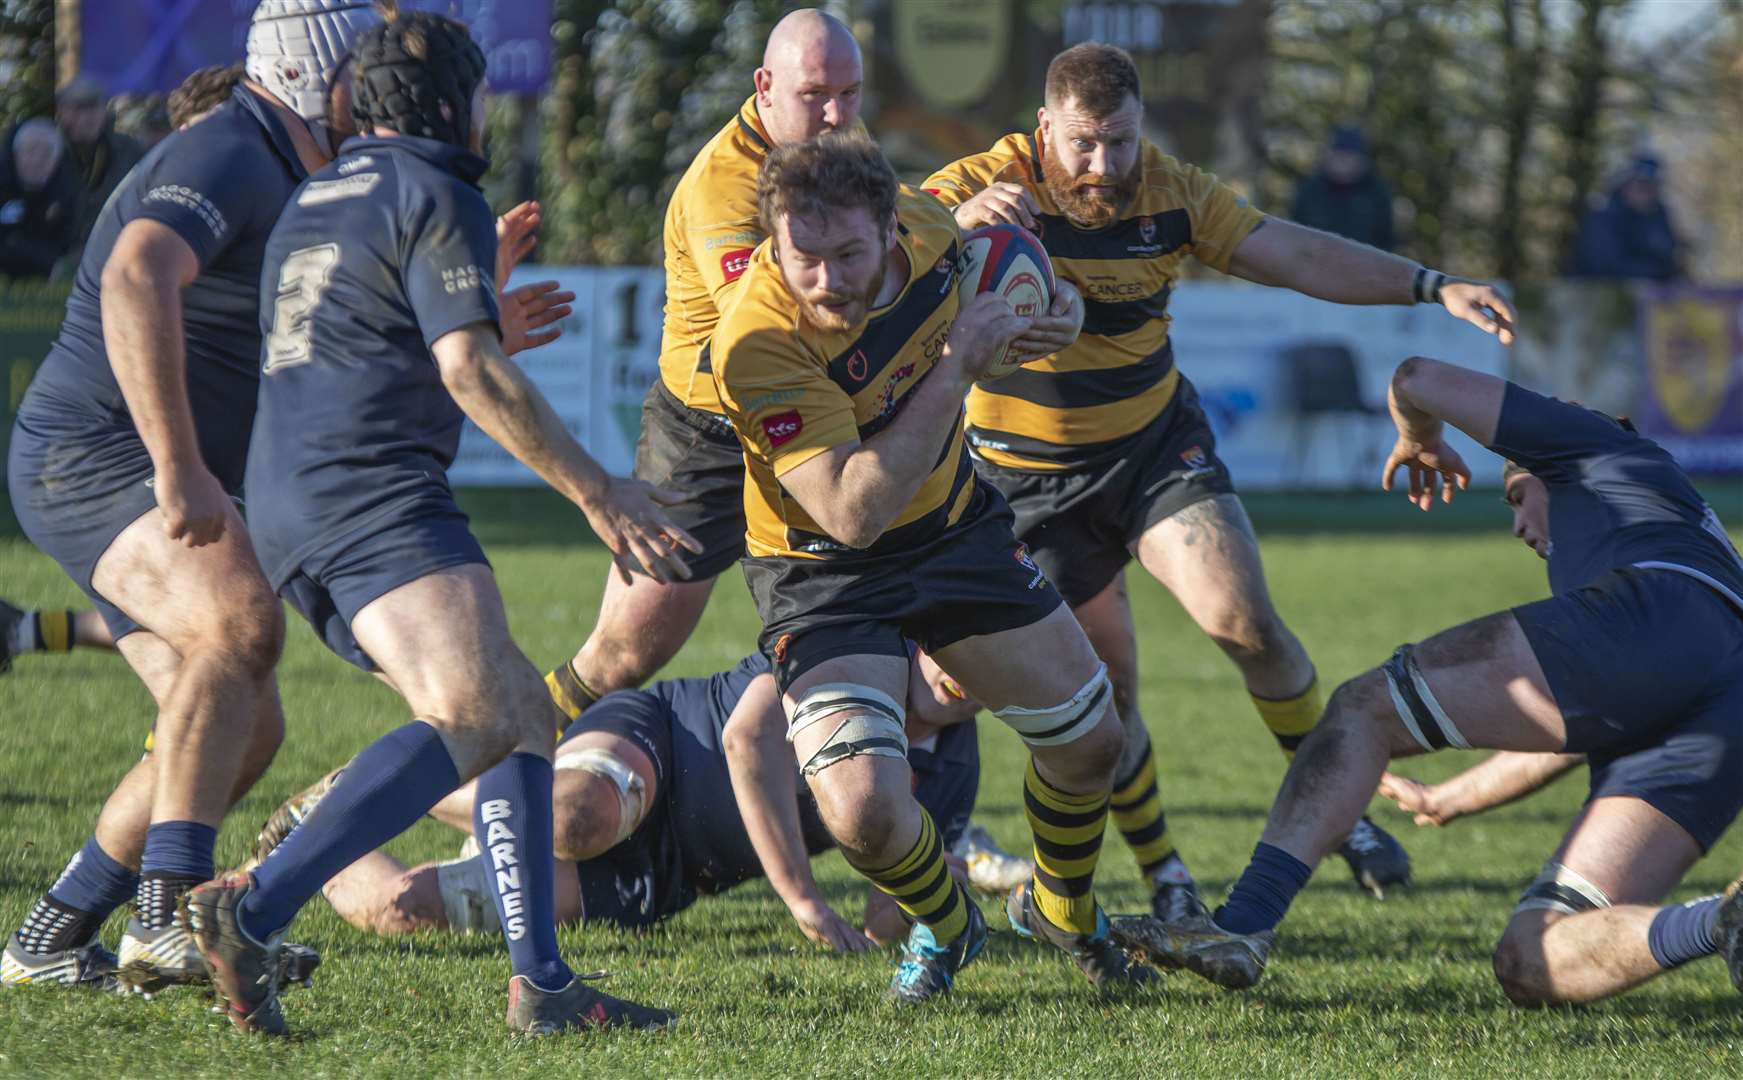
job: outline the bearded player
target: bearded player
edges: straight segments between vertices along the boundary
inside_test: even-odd
[[[1113,817],[1150,886],[1157,915],[1174,918],[1202,909],[1195,885],[1167,830],[1149,735],[1138,709],[1138,656],[1123,568],[1134,555],[1239,668],[1254,706],[1287,756],[1315,724],[1323,708],[1314,666],[1271,605],[1256,541],[1193,386],[1177,368],[1169,337],[1168,298],[1188,255],[1217,270],[1343,304],[1443,303],[1449,311],[1511,341],[1511,310],[1491,286],[1448,278],[1398,257],[1261,214],[1213,176],[1169,157],[1142,137],[1143,105],[1136,68],[1123,50],[1092,42],[1065,50],[1049,64],[1037,131],[1006,136],[989,151],[948,165],[925,182],[966,227],[1005,221],[1035,230],[1054,260],[1055,273],[1079,287],[1085,302],[1084,332],[1074,345],[993,383],[977,385],[968,397],[969,439],[981,474],[1005,495],[1016,515],[1017,533],[1072,607],[1108,669],[1127,738],[1112,797]],[[1364,817],[1339,849],[1358,880],[1375,892],[1408,879],[1408,858],[1397,842]]]

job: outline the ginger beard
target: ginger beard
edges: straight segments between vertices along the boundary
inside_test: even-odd
[[[1137,191],[1141,174],[1141,158],[1135,160],[1125,176],[1116,178],[1094,173],[1072,177],[1055,154],[1043,153],[1041,164],[1044,178],[1049,194],[1072,224],[1086,229],[1099,229],[1112,224],[1131,203]],[[1110,193],[1097,188],[1113,188]]]
[[[864,321],[883,287],[886,276],[888,251],[883,245],[873,245],[875,258],[852,260],[867,263],[859,281],[853,281],[850,267],[837,265],[837,277],[826,286],[816,280],[816,273],[799,266],[797,260],[782,260],[783,277],[799,308],[801,317],[814,328],[825,333],[836,333],[848,330]],[[831,232],[830,223],[805,218],[793,218],[787,224],[789,235],[798,239],[823,236]]]

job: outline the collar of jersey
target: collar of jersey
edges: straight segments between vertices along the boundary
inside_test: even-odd
[[[341,148],[341,153],[346,155],[362,152],[396,152],[411,155],[453,174],[475,187],[488,168],[488,160],[464,148],[441,140],[401,135],[391,137],[357,136],[346,141]]]
[[[746,101],[739,111],[737,122],[741,132],[748,138],[761,154],[766,155],[771,147],[771,143],[763,126],[756,108],[756,98],[753,93]]]
[[[232,102],[237,103],[260,123],[275,150],[287,164],[296,178],[301,180],[309,175],[287,130],[277,114],[251,90],[239,83],[232,92]]]

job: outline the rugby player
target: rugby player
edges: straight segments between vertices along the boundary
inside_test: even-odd
[[[1170,157],[1142,136],[1143,108],[1137,70],[1124,50],[1088,42],[1060,53],[1049,65],[1036,131],[1005,136],[988,151],[950,164],[925,181],[965,229],[995,221],[1033,229],[1053,257],[1056,273],[1077,285],[1085,300],[1084,332],[1074,345],[999,381],[975,386],[968,398],[969,439],[979,473],[1000,490],[1016,514],[1016,533],[1071,606],[1108,669],[1127,737],[1112,796],[1113,818],[1151,888],[1154,913],[1174,918],[1203,909],[1195,885],[1167,830],[1150,739],[1138,707],[1138,656],[1123,568],[1134,555],[1239,668],[1254,706],[1287,756],[1320,717],[1322,701],[1313,663],[1271,604],[1255,537],[1194,389],[1175,364],[1169,333],[1168,299],[1187,256],[1234,276],[1349,305],[1441,302],[1449,312],[1512,341],[1512,311],[1492,286],[1447,277],[1367,246],[1266,216],[1208,173]],[[1408,855],[1365,816],[1339,849],[1357,880],[1376,893],[1409,877]]]
[[[1053,588],[1013,536],[1004,500],[975,476],[962,433],[962,398],[968,387],[1009,346],[1030,357],[1063,348],[1076,334],[1082,306],[1069,283],[1060,288],[1048,316],[1020,317],[994,295],[958,307],[959,229],[938,201],[898,183],[883,153],[860,131],[773,148],[758,175],[759,218],[769,238],[757,247],[708,348],[721,400],[745,451],[748,554],[743,565],[763,622],[761,649],[772,657],[789,724],[788,736],[827,827],[850,864],[892,897],[915,924],[890,992],[897,1001],[916,1002],[944,992],[986,941],[985,918],[947,871],[938,827],[911,794],[904,728],[908,638],[914,640],[971,694],[1012,726],[1032,748],[1024,799],[1035,838],[1036,876],[1006,903],[1014,928],[1063,948],[1098,986],[1130,985],[1155,976],[1113,947],[1092,889],[1111,774],[1123,739],[1103,667]]]
[[[1738,927],[1737,895],[1658,906],[1743,809],[1743,566],[1714,513],[1666,451],[1609,416],[1539,395],[1495,377],[1416,357],[1398,367],[1388,397],[1400,437],[1386,464],[1383,485],[1390,491],[1394,469],[1409,470],[1408,496],[1424,510],[1466,484],[1470,471],[1442,437],[1448,423],[1511,460],[1505,483],[1516,535],[1547,561],[1552,597],[1467,623],[1398,650],[1385,664],[1342,685],[1292,763],[1252,861],[1214,917],[1134,923],[1129,941],[1163,964],[1190,968],[1226,986],[1249,986],[1260,978],[1280,920],[1315,865],[1361,813],[1390,759],[1447,747],[1584,755],[1590,767],[1590,797],[1538,878],[1526,889],[1495,953],[1495,972],[1508,997],[1520,1004],[1584,1002],[1616,994],[1718,948],[1721,918]],[[1552,770],[1568,762],[1546,757],[1524,767]]]
[[[697,900],[766,874],[807,937],[834,950],[858,951],[905,936],[908,926],[883,894],[873,890],[864,934],[831,908],[810,874],[808,858],[834,846],[810,799],[798,794],[797,773],[783,739],[785,724],[768,659],[757,653],[727,671],[705,678],[663,680],[644,690],[614,692],[568,727],[556,751],[554,792],[557,921],[642,929],[687,908]],[[386,935],[427,928],[495,932],[498,920],[488,892],[489,868],[470,843],[460,859],[408,869],[381,850],[365,856],[330,880],[322,891],[340,915],[357,928]],[[916,776],[915,796],[939,823],[947,844],[965,829],[978,785],[979,761],[972,718],[979,705],[949,693],[943,673],[920,653],[912,662],[907,693],[910,765]],[[287,802],[266,826],[253,857],[263,859],[294,823],[307,815],[330,788],[330,778]],[[463,788],[434,808],[432,815],[469,833],[473,801]]]
[[[233,800],[265,769],[281,739],[283,722],[273,672],[282,643],[283,612],[261,574],[233,498],[240,492],[257,384],[259,278],[267,236],[296,184],[332,157],[328,85],[352,37],[380,18],[366,0],[264,0],[254,12],[247,43],[248,78],[209,118],[165,139],[132,171],[103,209],[81,260],[60,334],[20,405],[9,456],[9,488],[23,532],[88,594],[122,654],[158,703],[152,752],[129,772],[106,805],[95,832],[6,945],[0,983],[112,985],[115,961],[96,939],[105,916],[132,896],[135,908],[120,947],[124,975],[141,988],[203,976],[198,952],[175,913],[178,895],[211,875],[216,826]]]
[[[24,609],[0,599],[0,675],[7,673],[16,657],[29,653],[69,654],[76,646],[114,652],[114,640],[101,616],[94,610],[48,609]]]
[[[352,60],[353,111],[365,133],[297,192],[274,231],[264,258],[260,398],[247,469],[256,550],[273,589],[298,609],[337,654],[384,677],[410,704],[414,719],[372,743],[343,771],[320,804],[253,874],[232,874],[193,889],[184,900],[215,986],[238,1029],[283,1035],[278,958],[285,926],[333,874],[402,831],[462,782],[480,774],[474,830],[497,870],[492,890],[513,964],[507,1018],[514,1029],[540,1034],[596,1025],[664,1026],[671,1014],[600,994],[575,978],[558,953],[552,909],[551,703],[538,674],[510,639],[495,580],[446,478],[466,416],[583,510],[615,557],[639,559],[654,576],[683,576],[682,547],[694,543],[659,512],[663,492],[609,477],[581,448],[504,349],[493,277],[496,248],[492,217],[477,183],[484,172],[484,56],[463,24],[441,16],[410,12],[359,35]]]
[[[671,660],[695,628],[718,575],[744,555],[743,464],[741,450],[716,392],[703,348],[736,292],[752,251],[765,236],[757,220],[756,173],[770,148],[857,126],[863,76],[860,50],[847,26],[824,12],[805,8],[784,16],[770,34],[752,95],[696,157],[673,192],[664,220],[666,296],[659,379],[646,396],[634,470],[635,477],[680,493],[686,500],[671,510],[675,521],[704,544],[687,580],[661,581],[640,573],[609,574],[594,629],[574,657],[546,676],[552,697],[570,720],[604,693],[640,685]]]

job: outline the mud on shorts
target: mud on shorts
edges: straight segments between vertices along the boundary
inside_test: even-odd
[[[658,380],[644,400],[641,431],[637,444],[633,476],[644,482],[669,489],[684,496],[683,503],[665,508],[668,517],[704,545],[701,554],[685,553],[695,581],[716,577],[744,556],[746,525],[743,506],[745,467],[741,445],[726,417],[685,406]]]
[[[1567,751],[1588,754],[1591,799],[1622,795],[1641,799],[1681,826],[1707,851],[1743,809],[1743,614],[1704,583],[1673,571],[1627,567],[1611,571],[1587,586],[1512,610],[1544,672],[1567,726]]]
[[[1153,422],[1129,439],[1117,455],[1089,467],[1059,471],[1024,471],[1000,467],[977,457],[975,469],[1002,493],[1014,512],[1016,537],[1029,545],[1032,556],[1073,608],[1083,604],[1106,588],[1132,558],[1130,548],[1148,528],[1195,504],[1235,490],[1228,469],[1216,453],[1215,437],[1192,384],[1183,377],[1173,399]]]
[[[799,676],[827,660],[850,655],[883,655],[907,659],[909,639],[934,652],[960,640],[1031,625],[1050,614],[1062,602],[1059,594],[1013,531],[1011,510],[995,489],[979,479],[961,519],[932,539],[901,552],[882,556],[817,559],[747,556],[742,565],[764,625],[759,647],[773,660],[776,679],[783,693]]]

